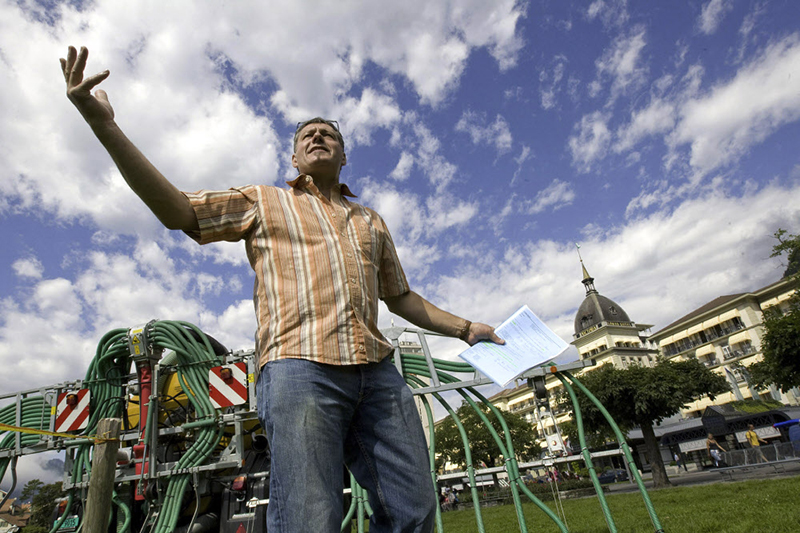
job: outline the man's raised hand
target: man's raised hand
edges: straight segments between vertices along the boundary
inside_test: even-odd
[[[82,46],[79,53],[73,46],[69,46],[66,60],[61,57],[60,62],[66,84],[68,97],[91,127],[112,121],[114,117],[114,111],[108,100],[107,94],[102,90],[97,90],[93,96],[91,90],[110,75],[108,70],[87,78],[83,79],[88,54],[88,50]]]

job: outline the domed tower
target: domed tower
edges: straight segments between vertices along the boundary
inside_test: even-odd
[[[634,323],[621,306],[598,292],[594,285],[594,279],[589,274],[579,253],[586,295],[575,316],[574,325],[575,334],[573,344],[578,349],[581,359],[592,359],[597,364],[611,363],[621,368],[634,364],[649,366],[654,362],[658,352],[642,333],[650,329],[652,325]]]

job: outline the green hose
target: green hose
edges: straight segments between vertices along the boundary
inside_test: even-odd
[[[658,518],[649,496],[634,461],[632,454],[624,436],[610,414],[596,397],[579,381],[568,372],[561,372],[565,376],[583,392],[596,406],[606,419],[616,436],[628,463],[630,469],[635,479],[647,510],[656,532],[662,532],[663,528]]]

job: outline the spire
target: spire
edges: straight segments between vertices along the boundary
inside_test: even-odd
[[[594,278],[591,277],[583,262],[580,252],[580,245],[577,243],[575,243],[580,262],[582,268],[583,278],[582,282],[586,288],[587,297],[590,293],[597,292],[593,284]]]

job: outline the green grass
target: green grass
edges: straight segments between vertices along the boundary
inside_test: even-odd
[[[672,533],[713,533],[800,532],[800,476],[782,479],[716,483],[704,485],[653,490],[649,493],[658,517],[665,531]],[[632,493],[606,495],[618,533],[650,532],[654,530],[640,494]],[[608,531],[597,497],[562,501],[569,533],[599,533]],[[520,532],[514,506],[482,508],[486,533]],[[464,533],[478,531],[473,510],[461,510],[442,513],[444,531],[448,533]],[[528,531],[540,533],[559,532],[558,528],[535,504],[525,503],[523,507]],[[558,514],[552,501],[548,506]]]

